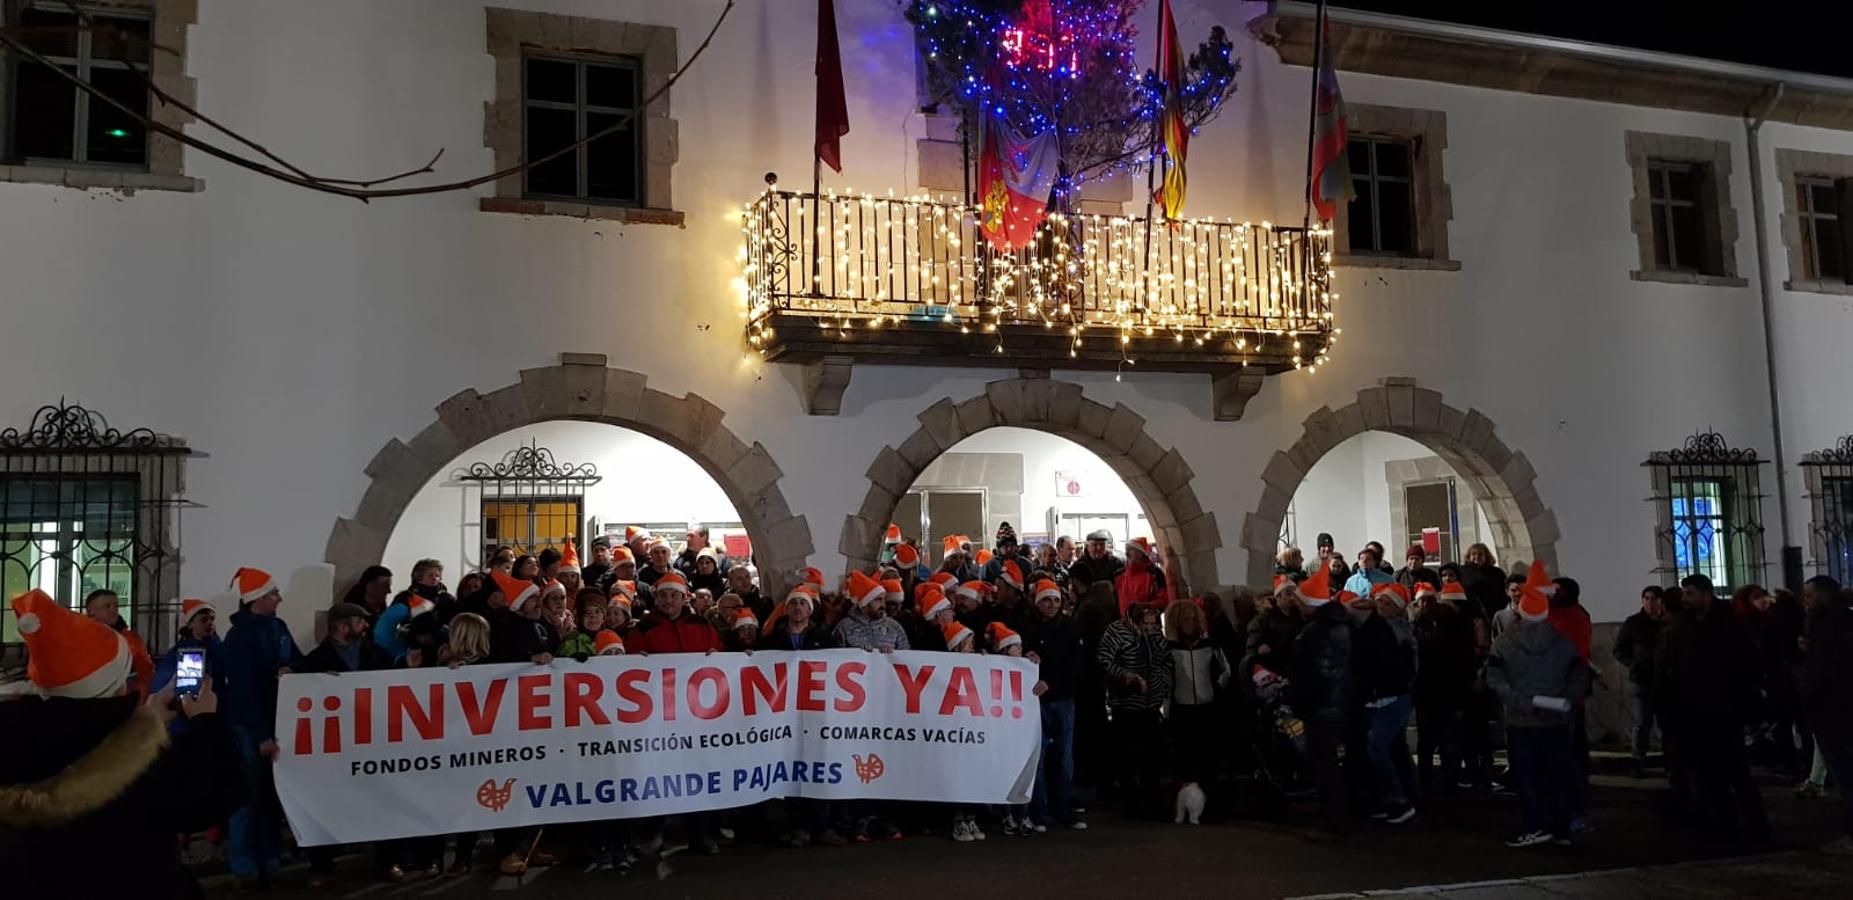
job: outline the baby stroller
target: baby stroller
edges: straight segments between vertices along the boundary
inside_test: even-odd
[[[1249,723],[1249,774],[1244,780],[1245,805],[1262,817],[1273,818],[1284,816],[1291,801],[1310,796],[1316,792],[1306,754],[1304,723],[1294,712],[1287,701],[1289,679],[1249,660],[1245,660],[1243,669],[1249,676],[1244,682],[1252,712]]]

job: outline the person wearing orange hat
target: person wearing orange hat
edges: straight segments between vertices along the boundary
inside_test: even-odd
[[[1503,705],[1511,773],[1519,799],[1519,828],[1507,845],[1518,849],[1548,843],[1569,844],[1575,787],[1571,719],[1575,705],[1588,691],[1588,671],[1575,645],[1549,623],[1550,599],[1541,564],[1522,587],[1518,610],[1520,621],[1496,638],[1486,663],[1485,680]]]
[[[1140,537],[1127,541],[1125,567],[1114,580],[1115,591],[1123,614],[1130,605],[1137,603],[1151,604],[1161,609],[1170,601],[1165,575],[1156,558],[1156,554],[1147,538]]]
[[[1356,629],[1353,665],[1361,696],[1366,737],[1364,750],[1372,768],[1376,807],[1372,817],[1398,825],[1409,822],[1416,814],[1412,801],[1418,788],[1405,734],[1413,706],[1413,693],[1417,664],[1417,648],[1414,630],[1407,613],[1410,598],[1405,587],[1397,581],[1375,585],[1371,612]]]
[[[688,604],[692,594],[685,576],[674,570],[660,576],[654,588],[656,608],[638,627],[639,635],[626,645],[633,652],[646,654],[665,653],[713,653],[722,649],[719,635],[709,620],[695,613]]]
[[[1339,749],[1351,738],[1359,710],[1353,680],[1352,658],[1354,626],[1346,605],[1335,597],[1340,587],[1333,583],[1333,569],[1321,568],[1299,585],[1299,594],[1310,612],[1306,623],[1295,638],[1289,685],[1289,704],[1306,725],[1307,755],[1322,805],[1324,828],[1334,834],[1346,834],[1351,828],[1350,800],[1339,762]]]
[[[1462,715],[1479,672],[1475,628],[1484,628],[1484,620],[1474,618],[1460,607],[1468,600],[1464,587],[1449,579],[1437,589],[1421,587],[1416,591],[1414,627],[1418,661],[1412,697],[1417,731],[1416,761],[1418,793],[1426,793],[1431,786],[1446,791],[1459,789],[1461,769]],[[1435,773],[1436,757],[1441,769],[1437,783]]]
[[[576,598],[580,588],[584,586],[583,574],[575,541],[570,539],[562,545],[560,561],[553,576],[566,590],[566,597]]]
[[[742,607],[731,614],[729,631],[723,635],[723,644],[726,650],[751,653],[758,644],[761,624],[755,614],[749,609]]]
[[[919,547],[911,541],[904,541],[893,546],[890,558],[892,562],[906,577],[917,583],[930,577],[932,573],[925,567]]]
[[[1014,561],[1023,575],[1035,570],[1034,562],[1019,542],[1018,537],[1013,527],[1007,522],[1002,522],[994,535],[992,558],[984,565],[982,580],[996,584],[1001,576],[1003,565],[1007,562]],[[1020,590],[1024,585],[1018,584]]]
[[[8,898],[125,897],[151,893],[178,896],[193,877],[182,865],[174,835],[207,829],[232,813],[241,799],[241,768],[211,681],[203,681],[197,698],[162,691],[146,704],[130,690],[131,660],[127,642],[114,629],[67,609],[43,591],[33,590],[11,599],[11,614],[26,647],[27,677],[32,690],[0,701],[0,732],[9,738],[0,760],[0,852],[7,860],[3,892]],[[188,723],[184,729],[169,729],[167,721],[176,706]]]
[[[622,639],[613,631],[606,629],[598,632],[595,641],[595,656],[619,656],[624,654],[625,648]]]
[[[229,588],[237,603],[222,649],[228,692],[225,698],[226,716],[245,762],[253,802],[231,817],[227,857],[234,877],[251,883],[275,873],[280,863],[281,831],[269,765],[279,751],[274,732],[279,677],[301,663],[301,654],[287,624],[276,613],[283,599],[277,582],[268,572],[250,567],[237,569]]]
[[[558,655],[582,662],[598,654],[598,640],[602,634],[613,633],[606,626],[609,604],[605,597],[595,589],[583,589],[575,599],[573,612],[575,627],[561,642],[557,651]]]
[[[600,579],[599,585],[609,595],[614,584],[619,581],[636,581],[637,571],[637,558],[629,546],[619,546],[611,549],[611,561],[609,567]]]
[[[1013,558],[1003,560],[997,571],[995,579],[988,582],[992,587],[992,596],[996,605],[995,621],[1017,624],[1031,612],[1030,605],[1025,599],[1025,588],[1028,583],[1026,573],[1030,571]]]
[[[227,688],[222,642],[216,630],[216,609],[205,600],[190,598],[181,602],[176,642],[155,663],[153,676],[150,682],[150,691],[157,694],[172,682],[178,667],[180,656],[184,651],[201,652],[207,677],[212,680],[215,691],[221,697],[226,696]],[[177,720],[172,724],[177,728],[183,725],[183,720]]]
[[[1020,634],[1001,621],[990,623],[985,632],[987,649],[989,653],[1017,657],[1021,657],[1023,653],[1023,641]]]
[[[834,634],[836,646],[883,652],[911,649],[906,632],[901,624],[889,616],[886,601],[887,591],[881,583],[872,576],[859,570],[850,572],[843,582],[843,594],[851,604],[849,614],[838,622]]]
[[[1064,609],[1065,591],[1055,581],[1045,578],[1034,583],[1032,597],[1035,614],[1025,618],[1019,627],[1026,656],[1036,661],[1039,675],[1033,691],[1039,697],[1045,746],[1028,813],[1029,828],[1038,834],[1053,826],[1085,831],[1086,824],[1078,819],[1073,808],[1075,700],[1085,666],[1086,648],[1072,615]]]

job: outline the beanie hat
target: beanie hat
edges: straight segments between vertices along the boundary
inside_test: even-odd
[[[661,593],[666,591],[679,592],[685,595],[689,594],[689,585],[687,579],[679,572],[673,570],[659,577],[652,587],[654,592]]]
[[[903,569],[912,569],[918,567],[920,560],[919,551],[911,545],[902,543],[896,546],[894,550],[894,562]]]
[[[996,533],[995,542],[1000,544],[1007,540],[1015,542],[1017,538],[1016,533],[1011,525],[1007,521],[1000,524]]]
[[[899,579],[885,579],[880,582],[886,594],[885,601],[892,603],[899,603],[905,601],[905,592],[903,584]]]
[[[1322,565],[1316,572],[1299,584],[1299,592],[1304,602],[1308,605],[1314,607],[1322,606],[1332,599],[1330,580],[1330,570]]]
[[[497,588],[503,595],[511,610],[520,610],[525,602],[539,595],[541,589],[532,582],[519,579],[498,570],[493,570],[489,573]]]
[[[430,599],[413,593],[408,601],[409,611],[408,620],[435,611],[435,603]]]
[[[1449,581],[1442,585],[1438,594],[1438,599],[1455,601],[1464,601],[1467,597],[1465,589],[1461,584],[1455,581]]]
[[[29,678],[43,695],[76,699],[90,699],[113,696],[122,692],[131,671],[132,658],[128,643],[115,629],[67,609],[41,590],[34,589],[13,599],[12,604],[18,618],[17,627],[27,646]]]
[[[1019,564],[1014,560],[1006,560],[1001,567],[1001,579],[1006,583],[1019,590],[1024,589],[1024,575]]]
[[[982,581],[967,581],[957,586],[954,592],[955,596],[962,597],[977,602],[981,602],[983,598],[990,590],[990,586]]]
[[[248,604],[278,589],[276,582],[270,574],[259,569],[246,567],[237,570],[229,588],[238,595],[240,606]]]
[[[941,612],[951,610],[953,605],[938,586],[930,583],[922,583],[916,590],[916,604],[923,620],[930,621]]]
[[[858,608],[866,607],[871,603],[883,600],[886,592],[881,583],[869,575],[858,570],[850,572],[843,585],[843,591]]]
[[[972,639],[974,635],[972,631],[962,624],[955,621],[942,626],[942,633],[948,651],[954,650],[963,643]]]
[[[746,628],[758,629],[761,623],[750,609],[742,608],[733,614],[730,626],[735,629]]]
[[[188,598],[182,601],[180,608],[180,623],[183,628],[189,624],[195,616],[203,612],[215,610],[211,604],[201,599]]]
[[[900,543],[902,539],[902,534],[899,524],[890,523],[887,527],[885,534],[885,543],[894,544]]]
[[[1036,582],[1034,598],[1037,602],[1048,596],[1058,601],[1063,600],[1063,592],[1061,588],[1055,581],[1046,578]]]
[[[711,546],[700,549],[696,555],[697,560],[704,558],[715,561],[718,567],[720,556],[719,552]]]
[[[620,546],[612,549],[612,565],[615,566],[625,563],[635,563],[635,557],[631,550],[626,546]]]
[[[1542,621],[1548,617],[1550,609],[1550,598],[1556,587],[1550,581],[1541,561],[1534,560],[1527,574],[1520,598],[1519,610],[1521,617],[1527,621]]]
[[[625,649],[621,636],[609,629],[601,629],[594,638],[594,654],[600,656],[611,655],[624,655]]]
[[[814,585],[821,590],[826,583],[824,575],[820,569],[813,567],[806,567],[800,571],[801,579],[803,583]]]
[[[974,559],[979,566],[984,566],[989,564],[994,558],[992,551],[981,547],[976,553]]]
[[[991,622],[987,628],[987,639],[994,651],[1001,651],[1012,645],[1022,646],[1022,637],[1002,622]]]
[[[562,550],[562,561],[556,572],[566,572],[581,573],[581,568],[575,541],[567,541]]]

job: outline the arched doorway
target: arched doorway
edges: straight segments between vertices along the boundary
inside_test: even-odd
[[[1146,431],[1144,418],[1122,403],[1110,407],[1083,396],[1081,385],[1039,377],[1021,377],[988,383],[983,394],[958,402],[944,398],[916,416],[921,425],[898,447],[884,446],[867,471],[869,487],[860,509],[846,517],[838,547],[852,568],[869,569],[876,565],[883,535],[903,496],[934,461],[969,436],[1004,425],[1049,433],[1070,440],[1093,454],[1125,484],[1144,511],[1170,572],[1180,573],[1194,590],[1218,585],[1216,554],[1222,540],[1214,514],[1204,511],[1191,486],[1192,471],[1177,450],[1160,445]]]
[[[645,374],[607,367],[604,354],[565,354],[559,365],[523,370],[519,382],[485,394],[467,388],[436,407],[436,417],[408,442],[392,437],[364,469],[370,481],[353,517],[338,519],[331,531],[323,559],[335,567],[336,585],[350,584],[366,566],[381,562],[393,531],[417,493],[469,449],[493,437],[523,427],[556,420],[599,422],[640,432],[683,453],[719,484],[752,540],[763,584],[783,584],[787,574],[803,567],[814,547],[806,518],[794,516],[778,485],[783,473],[762,445],[745,443],[722,423],[725,412],[695,393],[677,397],[649,387]]]
[[[1494,423],[1476,408],[1464,412],[1446,403],[1439,392],[1419,387],[1412,378],[1388,378],[1379,386],[1358,391],[1355,401],[1338,409],[1323,406],[1305,419],[1303,436],[1289,449],[1275,453],[1262,473],[1263,488],[1260,503],[1243,524],[1243,545],[1248,553],[1248,582],[1259,586],[1271,582],[1278,542],[1292,499],[1309,472],[1329,452],[1347,440],[1370,431],[1388,432],[1419,442],[1463,478],[1484,515],[1489,541],[1506,559],[1525,561],[1538,559],[1557,570],[1556,540],[1560,536],[1554,513],[1541,502],[1535,483],[1536,473],[1523,453],[1511,450],[1497,435]]]

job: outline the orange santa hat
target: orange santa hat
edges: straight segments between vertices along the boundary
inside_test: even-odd
[[[903,543],[896,546],[894,552],[894,560],[896,565],[904,569],[913,569],[918,567],[920,559],[918,550],[911,545]]]
[[[961,644],[972,639],[975,635],[969,628],[959,622],[955,621],[942,626],[942,633],[948,651],[957,649]]]
[[[1014,560],[1006,560],[1001,567],[1000,577],[1002,581],[1019,590],[1023,590],[1025,577],[1019,564]]]
[[[951,601],[947,599],[938,585],[928,582],[924,582],[916,587],[916,603],[923,620],[930,621],[941,612],[953,609]]]
[[[509,609],[519,611],[527,601],[540,595],[540,588],[532,582],[519,579],[498,570],[491,570],[490,575],[498,590],[504,597],[508,604]]]
[[[576,542],[568,540],[562,549],[562,561],[558,567],[557,572],[581,573],[580,561],[576,547]]]
[[[899,524],[890,523],[887,527],[885,534],[885,542],[891,544],[897,544],[901,542],[902,538],[902,533]]]
[[[1550,600],[1555,591],[1555,586],[1550,580],[1542,562],[1534,560],[1531,564],[1520,598],[1519,611],[1522,618],[1528,621],[1542,621],[1548,617],[1550,609]]]
[[[238,595],[238,601],[241,607],[279,589],[275,579],[267,572],[255,568],[245,567],[237,570],[229,588]]]
[[[13,599],[12,606],[18,618],[17,627],[27,646],[29,680],[46,696],[79,699],[103,698],[122,694],[132,670],[132,653],[127,641],[112,628],[67,609],[37,588]]]
[[[843,591],[858,608],[866,607],[873,602],[884,601],[887,591],[880,582],[866,573],[859,571],[851,571],[844,582]]]
[[[603,656],[608,655],[621,655],[626,651],[621,637],[615,632],[609,629],[603,629],[596,634],[594,641],[594,647],[595,655]]]
[[[1324,605],[1332,599],[1329,568],[1321,566],[1317,571],[1299,584],[1299,593],[1302,599],[1307,605],[1315,607]]]
[[[202,612],[214,611],[214,607],[203,599],[189,598],[182,601],[180,608],[180,623],[183,628],[190,624],[194,617]]]
[[[905,587],[900,579],[883,579],[880,583],[885,593],[885,600],[890,603],[900,603],[905,601]]]
[[[1059,602],[1064,598],[1062,589],[1054,580],[1044,578],[1036,582],[1034,600],[1039,601],[1045,598],[1051,598]]]
[[[1022,637],[1002,622],[991,622],[987,628],[987,638],[993,651],[1000,652],[1011,646],[1022,646]]]
[[[989,549],[980,548],[975,555],[975,561],[978,566],[986,566],[994,557]]]

